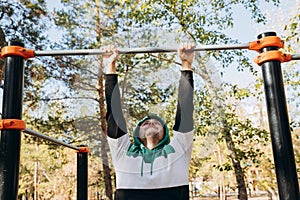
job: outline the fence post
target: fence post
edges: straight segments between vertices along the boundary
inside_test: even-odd
[[[0,200],[17,200],[18,190],[19,169],[20,157],[21,135],[21,130],[5,129],[1,130],[0,145]],[[3,98],[2,115],[2,119],[22,119],[23,86],[24,76],[24,58],[21,56],[12,54],[5,57],[5,64]],[[17,46],[24,47],[23,43],[12,41],[8,46]]]
[[[295,163],[293,147],[288,116],[284,87],[281,68],[281,62],[278,60],[270,60],[261,64],[265,93],[269,124],[272,142],[273,152],[279,195],[281,200],[299,200],[299,188]],[[260,49],[260,53],[271,51],[278,51],[278,47],[274,46],[268,46]],[[276,36],[276,32],[269,32],[258,35],[258,39],[259,39],[271,36]]]

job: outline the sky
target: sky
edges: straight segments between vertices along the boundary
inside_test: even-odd
[[[281,36],[284,41],[284,25],[288,24],[290,18],[296,14],[299,8],[300,0],[281,0],[282,2],[278,8],[271,3],[267,3],[263,1],[258,5],[262,11],[266,16],[267,20],[267,24],[257,24],[251,20],[251,14],[241,5],[235,7],[233,16],[234,18],[234,27],[229,29],[224,32],[234,39],[236,39],[242,43],[247,43],[256,40],[258,35],[265,32],[271,31],[275,31],[280,38]],[[227,80],[231,80],[231,82],[245,86],[251,84],[252,79],[238,78],[241,77],[247,76],[246,72],[243,73],[239,72],[234,68],[230,69],[230,67],[227,72],[221,79]],[[50,10],[61,7],[60,3],[59,5],[60,0],[50,0],[48,6]],[[252,60],[257,56],[257,52],[252,52],[248,51],[246,55]],[[51,40],[57,41],[61,35],[54,31],[55,35],[50,35]],[[236,80],[231,78],[236,77]]]
[[[262,33],[270,31],[275,31],[284,41],[284,26],[288,23],[290,18],[294,16],[297,12],[300,4],[300,0],[282,0],[284,3],[277,7],[267,3],[261,3],[260,7],[262,11],[266,15],[267,19],[267,24],[257,24],[251,20],[251,14],[242,7],[244,6],[236,6],[234,9],[234,27],[225,31],[228,35],[244,44],[248,42],[255,41],[258,35]],[[213,66],[212,69],[217,71],[213,71],[216,82],[219,81],[230,81],[230,83],[235,84],[246,87],[246,86],[251,84],[255,79],[251,78],[251,73],[247,71],[243,72],[237,72],[236,65],[232,65],[232,67],[228,69],[222,79],[217,72],[220,66]],[[57,3],[61,0],[48,0],[49,4],[49,9],[57,8],[61,6]],[[257,52],[249,51],[246,56],[253,60],[258,54]],[[55,35],[54,34],[50,35],[50,39],[57,41],[59,38],[60,34],[57,34],[57,31],[54,31]],[[256,112],[253,110],[247,112],[249,113]],[[253,106],[249,106],[249,108],[253,109]]]
[[[296,15],[300,6],[300,0],[281,0],[281,3],[279,7],[274,6],[270,3],[260,3],[260,7],[262,11],[265,15],[267,20],[266,24],[257,24],[251,20],[251,16],[249,12],[246,12],[244,8],[241,6],[236,7],[234,14],[234,27],[226,31],[226,33],[235,39],[239,40],[241,43],[245,43],[257,40],[257,37],[259,34],[271,31],[276,32],[279,37],[284,40],[285,39],[284,26],[289,23],[290,18]],[[231,83],[237,84],[242,86],[246,86],[250,84],[255,80],[250,78],[248,71],[243,72],[239,72],[234,68],[229,68],[227,72],[223,77],[224,81],[230,80]],[[252,60],[259,54],[253,51],[249,51],[245,54]]]
[[[262,12],[266,14],[267,18],[267,23],[258,25],[251,20],[251,16],[249,12],[244,9],[242,5],[234,7],[234,26],[232,29],[228,29],[226,32],[233,38],[237,39],[243,43],[256,40],[257,35],[264,32],[270,31],[274,31],[280,34],[284,25],[288,23],[290,17],[296,14],[299,8],[300,0],[281,0],[281,3],[279,7],[275,7],[272,3],[261,2],[259,6],[262,10]],[[60,0],[48,0],[48,7],[51,11],[55,8],[59,8],[63,7],[59,4]],[[52,35],[51,37],[56,40],[56,37]],[[283,26],[279,26],[279,22]]]
[[[257,35],[264,32],[273,31],[277,32],[279,37],[282,32],[285,24],[288,24],[290,17],[294,16],[299,8],[299,0],[281,0],[281,3],[279,7],[275,7],[270,3],[260,3],[260,7],[262,11],[266,16],[267,20],[267,24],[257,24],[252,21],[249,12],[245,12],[245,10],[242,6],[238,6],[235,10],[234,15],[235,20],[234,21],[234,28],[227,31],[232,37],[240,40],[246,42],[256,40]]]
[[[279,37],[284,40],[285,39],[284,26],[289,23],[290,19],[297,14],[300,7],[300,0],[281,0],[282,3],[277,7],[271,3],[267,3],[263,1],[258,5],[261,10],[266,17],[267,22],[264,24],[258,24],[254,22],[251,18],[251,13],[245,9],[241,4],[233,8],[234,12],[233,13],[234,23],[233,27],[225,31],[232,38],[237,40],[242,44],[257,40],[257,36],[262,33],[271,31],[276,32]],[[225,82],[233,84],[236,84],[240,87],[254,87],[253,84],[256,80],[257,77],[253,77],[251,73],[247,70],[240,72],[236,70],[236,64],[232,64],[225,72],[222,77],[219,72],[224,70],[222,67],[215,63],[211,63],[207,64],[207,69],[209,66],[214,82],[219,83]],[[244,55],[248,56],[251,61],[252,59],[255,67],[254,59],[259,53],[252,51],[247,51]],[[49,5],[49,9],[61,7],[62,6],[57,3],[61,0],[51,0]],[[261,76],[261,70],[257,64],[258,77]],[[52,39],[57,40],[57,35],[51,35]],[[284,67],[285,63],[281,66]]]

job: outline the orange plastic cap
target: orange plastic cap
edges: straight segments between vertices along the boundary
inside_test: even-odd
[[[5,129],[9,129],[24,130],[26,129],[26,124],[23,120],[17,119],[3,119],[1,120],[0,121],[0,128],[1,130]]]
[[[26,61],[29,58],[33,58],[34,56],[34,50],[30,50],[23,47],[17,46],[6,46],[1,49],[1,55],[0,57],[3,58],[9,56],[18,56],[23,57]]]
[[[288,62],[290,61],[292,56],[289,54],[285,54],[280,51],[268,51],[260,54],[256,57],[254,61],[259,65],[263,64],[264,62],[278,60],[276,61],[284,62]]]
[[[276,36],[269,36],[264,38],[263,38],[256,41],[252,42],[249,43],[249,50],[254,50],[258,52],[263,48],[268,47],[274,47],[274,46],[279,48],[283,48],[284,44],[283,40]]]
[[[85,153],[89,153],[90,152],[90,148],[86,147],[80,147],[80,150],[77,152]]]

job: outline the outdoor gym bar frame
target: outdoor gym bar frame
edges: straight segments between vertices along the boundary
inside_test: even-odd
[[[19,167],[20,159],[21,131],[52,142],[56,144],[76,150],[77,154],[77,199],[84,200],[88,200],[88,183],[87,179],[88,175],[88,157],[89,149],[86,147],[76,147],[60,141],[27,128],[25,122],[21,120],[22,116],[23,89],[24,73],[24,57],[13,54],[5,57],[5,75],[3,93],[2,119],[0,122],[1,135],[0,136],[0,200],[16,200],[18,196]],[[14,46],[23,47],[23,44],[18,42],[12,42],[8,45]]]
[[[300,200],[298,180],[288,116],[284,87],[281,68],[281,63],[293,60],[300,60],[300,55],[291,55],[282,53],[279,49],[283,47],[283,41],[277,37],[275,32],[268,32],[258,35],[258,40],[246,44],[220,45],[204,45],[200,47],[196,47],[194,51],[226,50],[241,49],[247,49],[256,51],[260,53],[254,61],[261,66],[263,78],[270,131],[271,135],[273,152],[279,195],[281,200]],[[38,56],[61,56],[84,55],[98,55],[107,54],[104,51],[91,49],[77,50],[71,50],[37,51],[26,49],[22,43],[11,42],[9,46],[2,48],[0,57],[5,58],[5,72],[2,115],[3,120],[8,119],[12,119],[21,120],[22,114],[22,99],[24,72],[24,60]],[[19,171],[20,149],[20,130],[18,128],[10,129],[4,127],[1,132],[0,145],[0,200],[17,200]],[[178,49],[160,48],[133,48],[129,49],[118,49],[119,54],[153,53],[168,52],[176,52]],[[81,177],[87,181],[87,176]],[[88,199],[86,197],[77,199]]]
[[[33,136],[49,141],[58,145],[72,149],[76,151],[77,153],[77,199],[79,200],[84,199],[82,200],[87,200],[88,198],[88,158],[89,148],[84,146],[77,147],[66,143],[56,139],[43,134],[33,130],[26,128],[22,131]]]

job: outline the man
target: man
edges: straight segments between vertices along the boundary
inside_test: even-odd
[[[127,131],[126,124],[121,107],[120,94],[118,83],[118,76],[116,70],[116,63],[118,55],[118,51],[110,45],[102,50],[113,53],[109,55],[103,55],[103,62],[106,68],[106,76],[105,91],[107,107],[107,113],[106,118],[108,125],[108,141],[116,174],[116,185],[117,189],[115,199],[118,200],[189,200],[188,172],[192,149],[193,133],[193,112],[194,108],[193,103],[193,77],[192,64],[194,56],[193,45],[188,44],[178,49],[178,53],[182,63],[181,77],[179,84],[179,89],[177,109],[175,119],[175,124],[173,128],[174,134],[173,139],[170,141],[169,130],[164,120],[156,115],[148,115],[139,122],[133,133],[134,140],[132,144]]]

